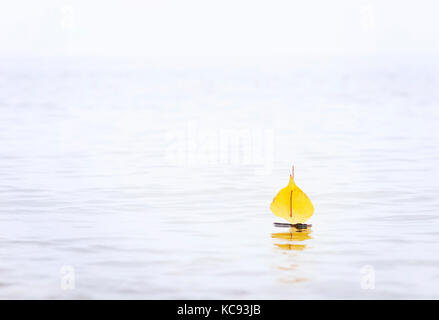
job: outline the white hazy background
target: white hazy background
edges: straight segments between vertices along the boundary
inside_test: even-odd
[[[436,1],[305,1],[172,1],[71,1],[18,1],[11,3],[2,2],[0,9],[1,27],[0,33],[1,54],[5,56],[100,56],[179,57],[183,56],[196,57],[211,56],[215,57],[260,56],[351,54],[377,54],[438,53],[438,23],[436,17],[438,6]]]
[[[0,12],[0,298],[92,299],[97,298],[204,299],[439,298],[438,239],[439,117],[438,3],[431,1],[51,1],[1,2]],[[309,195],[316,208],[310,234],[272,227],[277,218],[268,209],[275,194],[287,184],[291,163],[296,164],[296,183]]]

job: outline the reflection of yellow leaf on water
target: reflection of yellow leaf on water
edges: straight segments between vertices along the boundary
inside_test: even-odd
[[[283,278],[279,279],[281,282],[288,283],[298,283],[308,281],[308,279],[306,278]]]
[[[312,238],[309,234],[310,232],[309,228],[308,230],[298,231],[294,231],[282,233],[272,233],[272,238],[282,239],[292,241],[302,241],[307,240]]]
[[[297,265],[293,264],[291,265],[286,267],[280,266],[279,265],[278,269],[284,271],[289,271],[297,269]]]
[[[303,223],[307,221],[313,214],[314,208],[310,200],[304,192],[295,184],[294,179],[294,165],[290,177],[289,184],[279,192],[273,200],[270,207],[271,210],[275,215],[283,218],[294,224],[299,223]]]
[[[304,250],[306,246],[307,245],[301,244],[274,244],[281,249],[286,250]]]

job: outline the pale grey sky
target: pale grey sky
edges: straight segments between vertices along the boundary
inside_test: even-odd
[[[124,0],[102,1],[84,0],[66,1],[46,0],[33,1],[17,0],[0,4],[0,56],[144,56],[148,57],[167,56],[276,56],[317,54],[315,55],[337,54],[434,53],[439,52],[439,20],[437,16],[439,5],[434,1],[419,0],[415,1],[293,1],[223,0],[219,1],[199,0],[173,0],[147,1]]]

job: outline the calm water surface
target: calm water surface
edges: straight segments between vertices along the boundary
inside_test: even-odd
[[[0,70],[0,298],[54,298],[59,299],[132,298],[139,299],[194,298],[219,299],[396,298],[439,298],[439,211],[438,183],[439,137],[439,68],[435,60],[409,58],[399,61],[388,59],[327,60],[316,63],[234,63],[184,66],[131,61],[33,60],[1,60]],[[298,231],[273,227],[273,221],[282,222],[270,212],[269,206],[276,193],[288,183],[289,168],[294,161],[296,182],[308,195],[315,205],[311,231]],[[63,290],[64,269],[74,270],[74,290]],[[224,140],[237,148],[223,149]]]

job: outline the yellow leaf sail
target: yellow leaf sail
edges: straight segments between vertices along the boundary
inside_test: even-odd
[[[293,224],[306,222],[312,215],[314,211],[314,208],[310,200],[304,192],[295,184],[294,179],[294,166],[292,173],[290,176],[289,184],[279,192],[273,200],[270,207],[271,211],[277,216],[281,217],[287,220]]]

